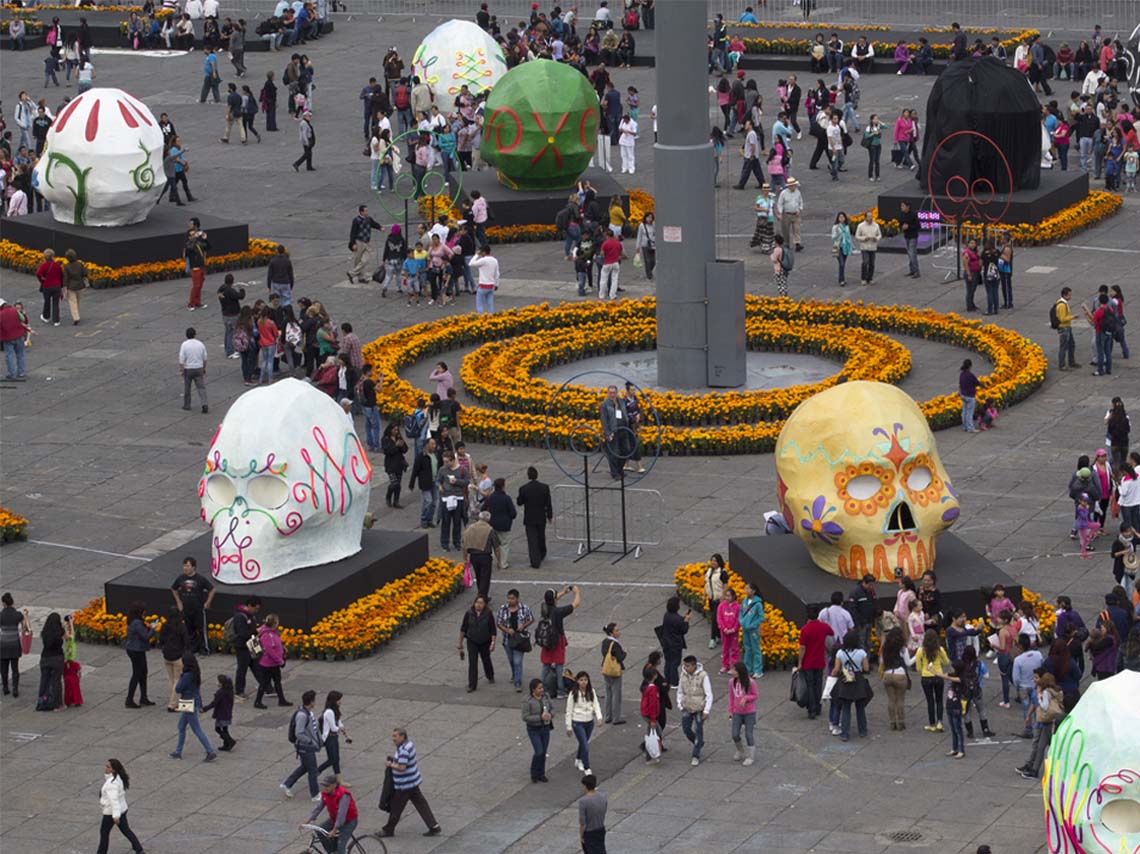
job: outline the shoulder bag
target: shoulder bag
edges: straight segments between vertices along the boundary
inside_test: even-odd
[[[621,665],[613,655],[613,643],[611,643],[607,650],[602,662],[601,671],[604,676],[613,678],[620,677],[622,673]]]

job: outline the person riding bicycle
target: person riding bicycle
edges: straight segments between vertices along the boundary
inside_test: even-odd
[[[337,780],[335,775],[329,774],[320,780],[320,803],[314,810],[308,820],[311,825],[325,808],[328,812],[329,819],[321,823],[321,827],[328,832],[328,837],[321,837],[321,841],[326,851],[338,854],[346,854],[358,822],[358,811],[353,797]]]

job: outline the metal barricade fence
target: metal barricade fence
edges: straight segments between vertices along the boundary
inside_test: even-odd
[[[630,552],[639,557],[643,546],[659,545],[660,541],[660,524],[663,508],[663,500],[660,491],[653,489],[613,486],[585,486],[577,484],[557,484],[553,488],[555,538],[560,541],[577,542],[579,556],[598,551],[610,551],[624,556]]]

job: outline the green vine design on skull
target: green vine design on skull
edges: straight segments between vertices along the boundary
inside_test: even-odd
[[[75,199],[73,222],[77,225],[84,225],[87,200],[86,180],[92,168],[91,166],[81,170],[73,160],[65,155],[50,151],[48,155],[48,162],[44,176],[45,183],[50,187],[55,186],[51,180],[52,168],[58,162],[72,171],[76,181],[76,188],[67,187]]]
[[[155,184],[155,174],[153,168],[150,164],[150,154],[143,142],[139,139],[138,146],[144,155],[144,160],[130,172],[134,184],[138,192],[144,192],[153,188]]]

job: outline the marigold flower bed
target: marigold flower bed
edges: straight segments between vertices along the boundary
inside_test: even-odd
[[[746,307],[752,347],[771,346],[793,352],[846,353],[851,360],[839,373],[819,383],[762,392],[695,395],[665,394],[648,396],[666,415],[659,437],[663,454],[723,454],[771,451],[786,416],[801,400],[841,380],[856,378],[895,382],[910,369],[910,354],[874,335],[891,332],[942,342],[978,352],[994,365],[993,372],[981,378],[981,394],[1003,408],[1022,400],[1043,382],[1048,362],[1040,346],[1010,330],[949,314],[900,306],[868,306],[857,303],[794,302],[789,300],[748,296]],[[571,437],[594,434],[600,393],[584,388],[572,388],[565,407],[547,417],[552,385],[528,378],[530,369],[570,361],[596,352],[648,347],[655,336],[653,297],[634,301],[566,303],[555,307],[545,303],[489,315],[456,315],[401,330],[367,344],[363,353],[385,380],[378,404],[389,419],[411,412],[423,392],[398,375],[402,369],[447,351],[527,336],[518,347],[480,348],[464,360],[461,376],[481,402],[495,406],[466,406],[462,417],[465,436],[489,443],[569,446]],[[956,393],[943,394],[919,404],[934,430],[951,426],[960,420],[961,403]],[[651,446],[658,441],[657,430],[645,430],[641,440]],[[869,364],[862,367],[852,355],[868,353]],[[508,367],[505,363],[513,358],[521,363]]]
[[[374,653],[399,632],[457,594],[461,588],[463,566],[440,559],[431,559],[405,577],[389,583],[321,621],[308,633],[286,627],[280,629],[281,639],[290,656],[296,658],[353,658]],[[105,599],[99,598],[74,614],[74,622],[79,639],[88,642],[121,645],[126,637],[126,615],[106,612]],[[212,649],[227,651],[223,643],[223,623],[210,623],[208,629]],[[145,619],[164,622],[165,615],[149,615]]]
[[[782,611],[764,600],[765,620],[761,625],[761,645],[765,666],[794,666],[798,660],[799,642],[799,627],[785,617]],[[707,563],[693,563],[677,567],[674,577],[679,596],[695,609],[707,615],[706,606],[707,602],[704,591],[704,575]],[[1040,623],[1041,638],[1047,639],[1052,637],[1056,621],[1055,609],[1038,595],[1022,587],[1022,600],[1033,604]],[[727,566],[729,579],[727,585],[735,591],[738,601],[745,597],[745,581]],[[837,585],[851,582],[837,577]],[[979,613],[984,607],[979,595]],[[872,645],[877,646],[877,638],[873,638]]]
[[[18,540],[26,539],[27,534],[28,520],[23,516],[0,506],[0,544]]]
[[[802,55],[806,57],[814,44],[814,35],[810,38],[795,38],[779,37],[770,39],[746,36],[742,38],[747,54]],[[841,33],[893,29],[889,27],[868,26],[864,27],[823,24],[800,25],[779,23],[749,25],[736,23],[729,27],[743,27],[781,29],[810,29],[818,32],[835,30]],[[1001,43],[1011,55],[1022,40],[1029,40],[1040,33],[1036,30],[1027,29],[1022,31],[1003,31],[1006,36]],[[869,40],[876,57],[891,57],[897,45],[897,39],[890,41]],[[949,57],[952,46],[951,42],[939,43],[930,42],[933,57],[943,59]],[[948,33],[949,29],[937,28],[923,28],[924,33]],[[907,45],[910,51],[916,54],[920,47],[917,41]],[[971,31],[979,34],[983,31]]]
[[[89,280],[93,288],[107,288],[186,277],[185,262],[179,259],[161,262],[153,262],[113,268],[101,265],[85,262]],[[207,271],[212,273],[266,265],[276,251],[276,242],[251,238],[246,252],[207,256]],[[42,251],[29,249],[7,240],[0,240],[0,267],[7,268],[33,275],[43,259]]]

